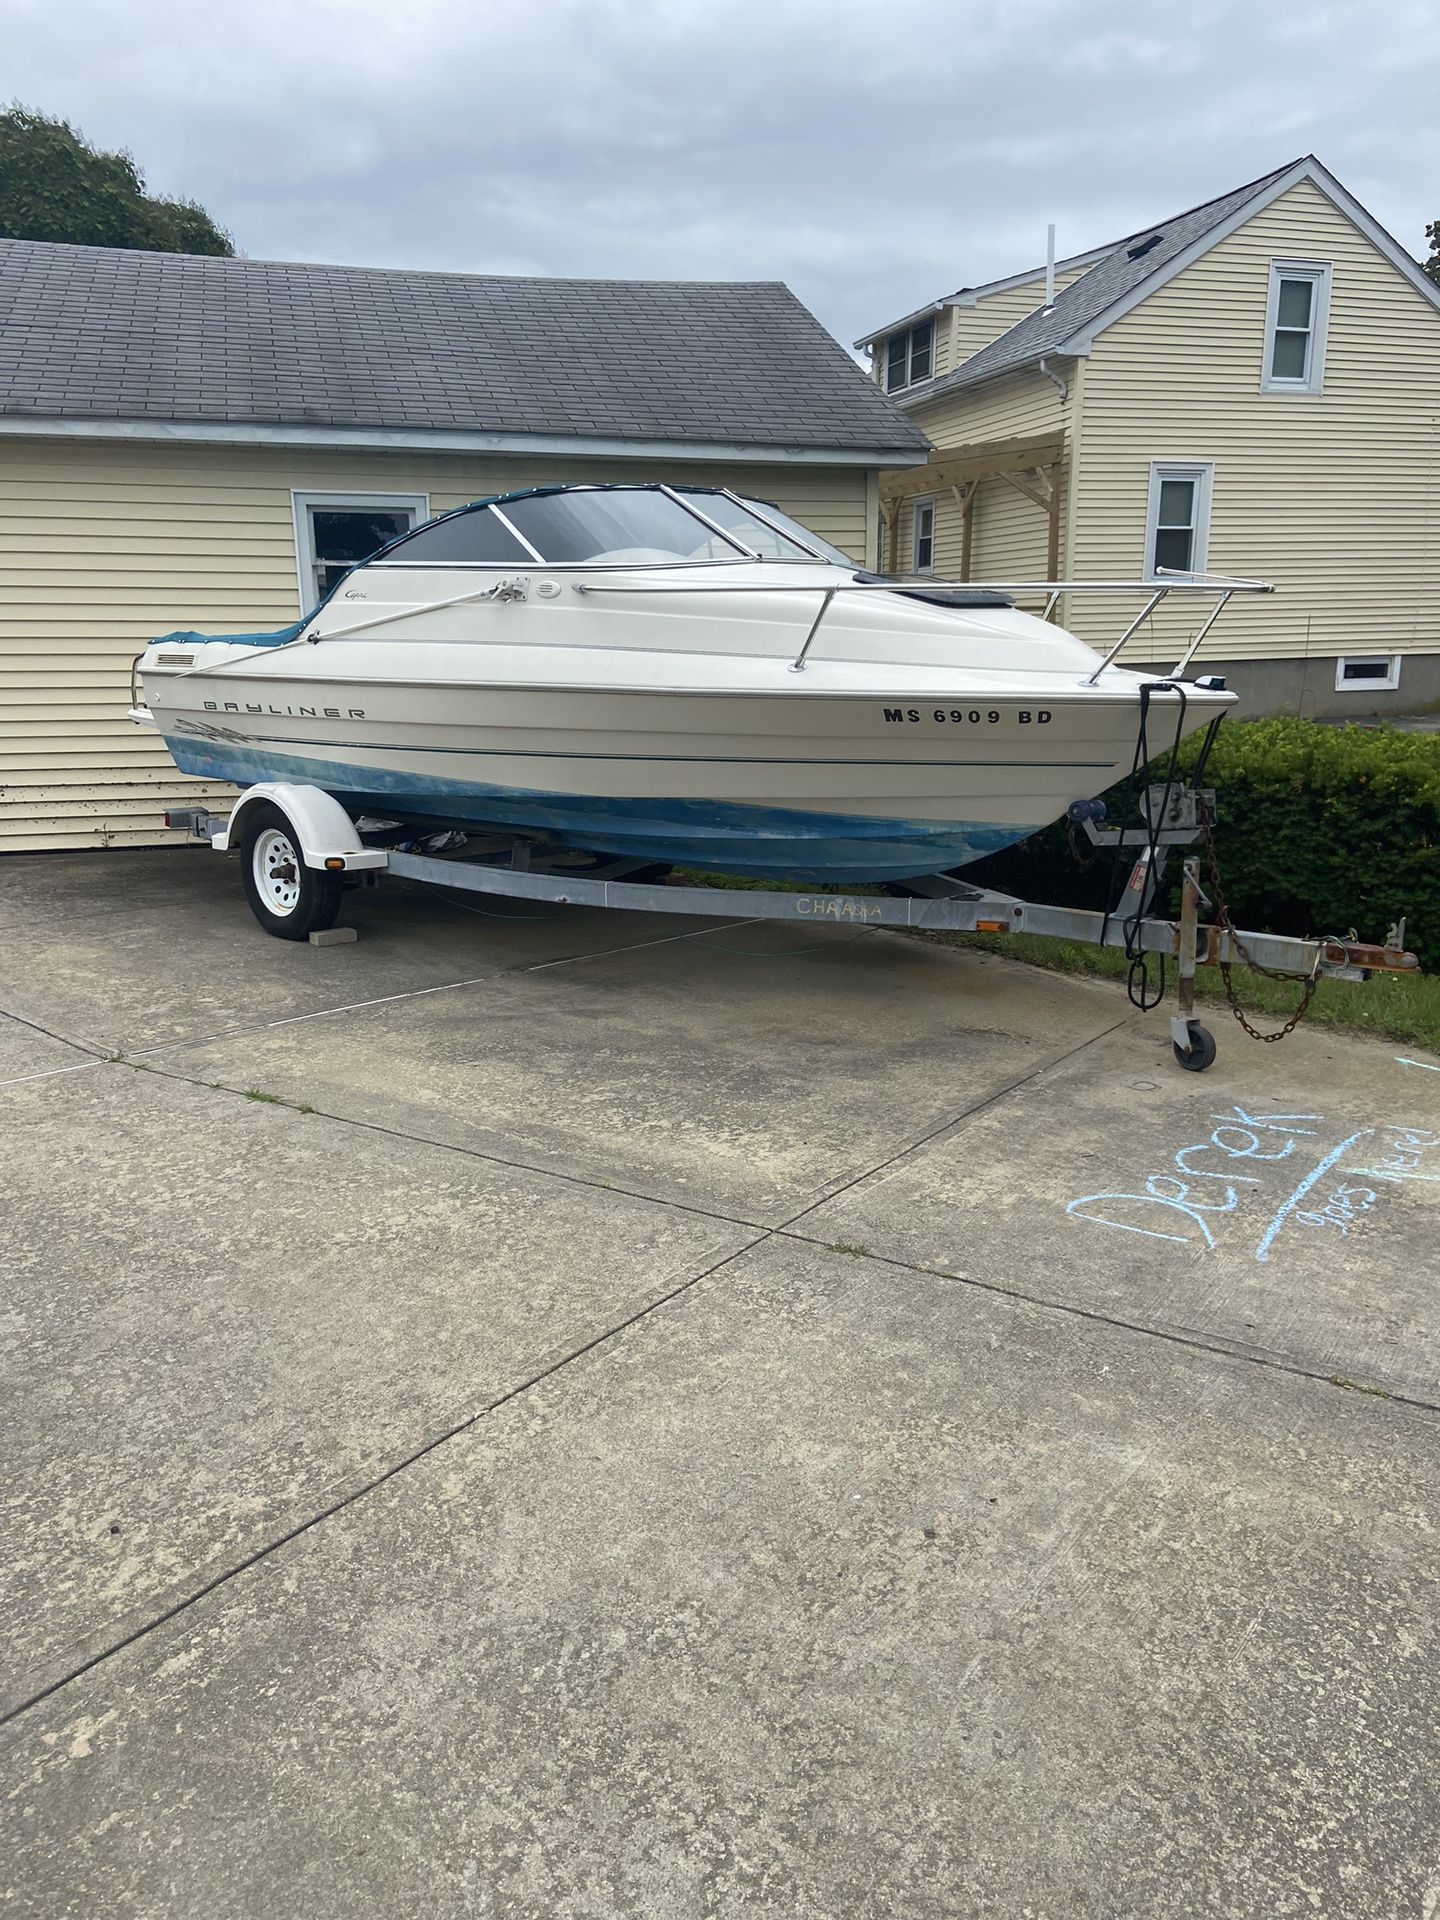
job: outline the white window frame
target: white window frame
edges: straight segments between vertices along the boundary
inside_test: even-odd
[[[1399,689],[1402,657],[1398,654],[1370,654],[1351,654],[1337,658],[1335,688],[1338,693],[1362,693]],[[1355,679],[1346,677],[1345,670],[1349,665],[1374,663],[1384,661],[1388,670],[1383,678],[1369,677]]]
[[[1332,274],[1331,263],[1318,261],[1277,259],[1270,262],[1261,380],[1262,392],[1316,395],[1322,393]],[[1272,372],[1275,338],[1278,326],[1280,289],[1282,280],[1309,280],[1313,287],[1309,347],[1305,375],[1301,378],[1277,377]]]
[[[413,527],[431,518],[428,493],[316,489],[291,491],[298,587],[301,613],[315,606],[319,594],[316,562],[309,514],[313,509],[364,510],[373,508],[414,512]]]
[[[1162,483],[1167,480],[1187,480],[1195,483],[1195,510],[1190,571],[1201,575],[1207,570],[1214,469],[1214,462],[1166,460],[1151,462],[1142,578],[1153,581],[1163,577],[1156,573],[1154,557]]]
[[[911,573],[922,575],[932,574],[934,570],[936,524],[936,496],[923,496],[915,499],[912,504],[911,541]],[[929,563],[922,567],[919,561],[920,527],[921,509],[928,509],[930,514],[930,535],[931,557]]]
[[[903,329],[897,329],[885,338],[882,344],[881,367],[881,384],[884,390],[891,393],[903,391],[916,384],[924,384],[935,377],[936,369],[935,364],[938,345],[938,331],[934,314],[927,319],[922,319]],[[917,380],[912,373],[914,340],[915,331],[928,326],[930,330],[930,370]],[[905,356],[905,377],[891,386],[889,378],[890,349],[892,342],[903,335],[906,341]]]

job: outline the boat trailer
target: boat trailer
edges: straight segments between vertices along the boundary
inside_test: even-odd
[[[1107,912],[1034,903],[945,873],[908,880],[881,892],[747,890],[703,884],[651,862],[553,847],[532,835],[494,835],[445,830],[444,823],[354,820],[334,797],[314,787],[268,781],[242,792],[226,817],[202,808],[171,808],[164,823],[224,851],[243,848],[247,856],[246,891],[261,926],[281,937],[298,938],[335,924],[344,885],[376,885],[382,872],[439,887],[547,903],[701,916],[996,935],[1024,932],[1124,950],[1131,958],[1130,997],[1144,1011],[1159,1002],[1168,964],[1176,969],[1176,1000],[1170,1023],[1175,1060],[1188,1071],[1204,1071],[1216,1059],[1216,1039],[1195,1015],[1196,967],[1203,964],[1283,975],[1306,987],[1302,1012],[1319,978],[1365,980],[1375,971],[1415,972],[1419,960],[1403,948],[1403,920],[1380,946],[1341,936],[1310,939],[1234,929],[1223,910],[1214,924],[1200,918],[1211,902],[1202,887],[1199,845],[1213,816],[1214,793],[1168,783],[1147,787],[1141,797],[1142,827],[1110,827],[1099,802],[1078,802],[1070,822],[1118,865],[1133,855],[1119,903]],[[1168,921],[1153,912],[1171,855],[1183,856],[1179,917]],[[1148,963],[1160,961],[1159,989],[1149,991]]]

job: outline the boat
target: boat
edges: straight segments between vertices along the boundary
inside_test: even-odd
[[[301,783],[333,795],[351,815],[507,832],[634,860],[808,884],[893,882],[955,870],[1024,838],[1110,787],[1133,767],[1141,719],[1148,714],[1154,751],[1216,720],[1236,699],[1221,682],[1130,672],[1054,622],[1015,605],[1016,591],[872,574],[775,507],[720,487],[655,484],[540,486],[477,500],[404,533],[352,570],[297,624],[264,634],[169,633],[140,655],[135,720],[158,729],[181,773],[247,787],[263,781]],[[1190,578],[1145,582],[1150,607],[1171,590],[1209,589],[1218,600],[1259,583]],[[1033,584],[1054,600],[1070,583]]]

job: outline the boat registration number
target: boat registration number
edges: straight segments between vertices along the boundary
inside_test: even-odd
[[[882,710],[886,724],[952,724],[976,726],[999,725],[1005,717],[1012,717],[1020,724],[1049,724],[1052,719],[1051,711],[1042,708],[1001,710],[993,707],[899,707],[887,706]]]

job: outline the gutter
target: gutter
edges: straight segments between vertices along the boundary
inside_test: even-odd
[[[271,424],[12,415],[0,415],[0,437],[125,441],[137,443],[397,452],[528,455],[535,457],[697,461],[778,466],[833,466],[887,468],[922,465],[928,460],[929,446],[792,447],[747,443],[618,439],[539,434]]]
[[[1068,387],[1063,377],[1056,373],[1047,363],[1046,357],[1042,355],[1037,362],[1038,370],[1054,383],[1059,392],[1062,403],[1068,398]]]

